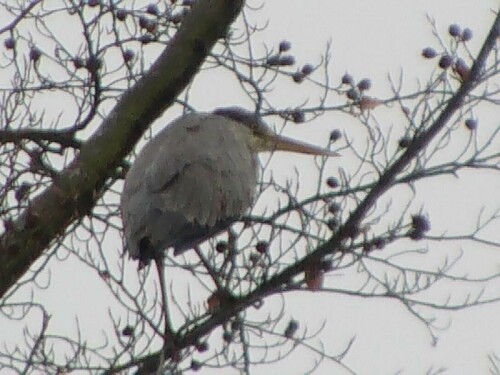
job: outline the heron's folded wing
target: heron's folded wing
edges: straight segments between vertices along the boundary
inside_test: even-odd
[[[162,180],[163,184],[148,184],[152,196],[156,196],[156,208],[167,211],[181,213],[187,221],[203,225],[214,226],[217,222],[239,217],[248,207],[251,203],[253,194],[254,184],[249,184],[247,179],[243,178],[241,169],[228,169],[214,162],[200,161],[186,163],[179,171],[168,180]],[[150,182],[156,179],[152,178]]]
[[[147,145],[146,155],[141,155],[136,162],[140,164],[143,181],[155,202],[161,202],[161,206],[156,208],[183,214],[187,220],[203,225],[213,226],[217,221],[240,216],[251,203],[256,182],[256,159],[242,140],[236,136],[232,127],[220,122],[219,117],[193,115],[184,117],[164,130]]]

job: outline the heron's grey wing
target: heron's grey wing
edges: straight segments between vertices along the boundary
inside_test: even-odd
[[[240,216],[251,203],[257,178],[255,157],[236,135],[231,126],[221,123],[218,116],[192,114],[175,121],[149,142],[138,156],[127,176],[122,197],[122,212],[126,236],[130,254],[136,258],[140,256],[138,244],[143,237],[149,237],[155,247],[174,246],[190,233],[180,233],[187,228],[192,227],[192,236],[197,237],[201,228],[210,229],[227,220]]]
[[[155,206],[156,212],[162,213],[155,215],[154,222],[148,225],[156,227],[152,232],[152,242],[162,248],[173,246],[177,254],[223,229],[240,216],[250,205],[252,196],[248,194],[240,187],[241,183],[237,173],[231,172],[225,174],[225,183],[230,182],[234,189],[232,191],[224,185],[220,169],[214,168],[212,164],[200,161],[195,161],[184,166],[184,170],[159,191],[155,192],[155,196],[160,200]]]
[[[168,158],[171,133],[175,133],[174,130],[176,122],[174,121],[171,125],[167,127],[155,137],[147,143],[137,156],[126,176],[121,198],[120,205],[127,249],[132,258],[140,258],[140,242],[145,238],[149,238],[152,229],[150,223],[155,222],[155,218],[160,214],[156,208],[160,206],[160,200],[156,196],[151,194],[145,183],[149,173],[148,169],[162,154],[167,153],[164,156]],[[173,163],[165,166],[163,173],[165,179],[169,179],[176,174],[176,165]]]
[[[205,114],[192,114],[183,117],[170,126],[164,134],[160,133],[157,139],[159,145],[153,145],[157,157],[146,167],[145,182],[152,194],[158,194],[162,197],[164,209],[182,213],[188,221],[195,221],[200,224],[211,226],[219,219],[241,214],[242,200],[248,206],[251,202],[257,180],[256,163],[255,155],[250,151],[245,140],[238,136],[241,125],[234,125],[233,121],[217,116]]]

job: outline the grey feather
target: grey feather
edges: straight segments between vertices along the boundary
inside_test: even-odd
[[[188,249],[198,242],[218,232],[240,217],[251,205],[258,176],[257,157],[246,140],[251,133],[251,129],[241,130],[242,125],[227,116],[212,114],[188,114],[174,121],[149,142],[142,150],[127,174],[121,200],[121,208],[128,251],[132,258],[139,259],[146,264],[155,256],[166,248],[173,247],[178,252]]]

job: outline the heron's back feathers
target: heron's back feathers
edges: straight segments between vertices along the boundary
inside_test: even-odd
[[[252,153],[240,131],[240,125],[229,119],[211,114],[191,114],[182,117],[170,124],[148,143],[139,154],[126,177],[121,203],[125,237],[130,255],[146,264],[154,253],[173,246],[178,252],[188,248],[225,228],[244,213],[252,202],[258,175],[256,155]]]

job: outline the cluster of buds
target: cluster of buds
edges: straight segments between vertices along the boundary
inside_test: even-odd
[[[346,95],[348,99],[353,100],[359,100],[363,93],[363,92],[368,91],[371,87],[371,80],[367,78],[363,78],[363,79],[356,83],[353,77],[347,73],[343,75],[341,80],[342,84],[351,86],[349,90],[346,91]]]
[[[460,26],[455,24],[453,24],[449,26],[448,31],[450,35],[451,36],[462,42],[466,42],[472,39],[473,35],[473,34],[472,30],[466,27],[462,30]]]
[[[286,54],[291,48],[291,43],[287,41],[281,41],[278,48],[278,53],[267,58],[266,63],[267,66],[290,66],[295,64],[295,59],[293,55]]]
[[[331,202],[328,207],[328,212],[333,216],[325,223],[331,231],[335,231],[340,227],[341,223],[341,205],[336,202]],[[326,181],[327,185],[331,188],[335,188],[340,185],[339,180],[333,177],[329,177]]]
[[[426,232],[430,230],[430,223],[428,219],[422,215],[418,214],[420,215],[413,215],[412,218],[411,228],[408,234],[409,237],[414,240],[418,240],[422,239],[425,233]]]
[[[466,62],[462,58],[458,57],[454,58],[454,57],[445,52],[441,56],[438,62],[438,66],[442,69],[446,70],[450,67],[456,75],[463,81],[469,77],[470,69]],[[457,24],[450,25],[448,30],[449,34],[459,42],[463,42],[464,43],[472,39],[473,35],[472,30],[468,28],[461,29]],[[422,56],[427,59],[433,59],[439,55],[436,50],[430,47],[427,47],[422,50]]]
[[[356,102],[356,103],[362,111],[371,110],[383,103],[379,100],[369,96],[365,94],[372,86],[371,80],[367,78],[362,79],[356,83],[354,79],[350,74],[346,73],[341,79],[342,85],[349,85],[350,87],[345,93],[346,97],[350,100]]]
[[[387,243],[386,239],[382,237],[376,237],[369,241],[365,241],[363,244],[362,249],[364,253],[369,253],[373,251],[374,250],[380,250],[384,249]]]
[[[296,62],[295,57],[287,53],[291,48],[291,44],[288,40],[284,40],[279,43],[278,49],[278,53],[274,55],[269,56],[266,61],[266,66],[290,66],[295,65]],[[292,74],[292,78],[294,82],[299,83],[303,82],[305,78],[314,72],[315,68],[312,64],[305,64],[296,72]]]
[[[304,64],[301,69],[296,72],[292,75],[292,80],[293,78],[294,82],[299,83],[303,82],[304,79],[312,73],[315,69],[311,64]]]

